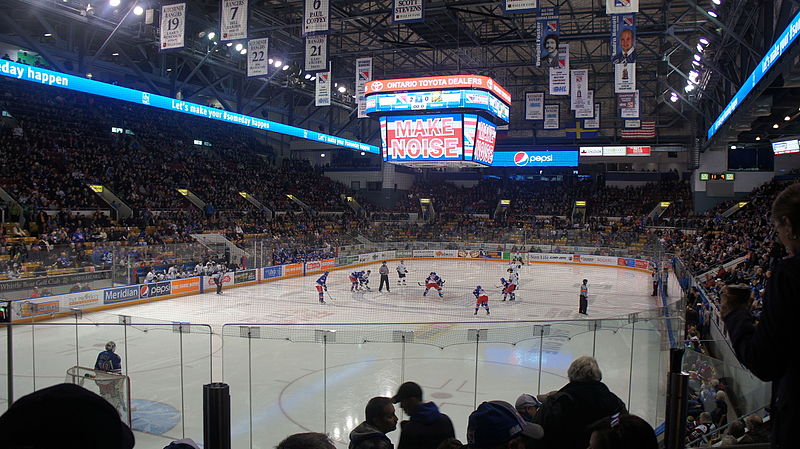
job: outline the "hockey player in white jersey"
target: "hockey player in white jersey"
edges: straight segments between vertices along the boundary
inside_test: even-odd
[[[398,274],[398,285],[406,285],[406,276],[408,272],[408,271],[402,260],[401,260],[399,265],[395,268]]]

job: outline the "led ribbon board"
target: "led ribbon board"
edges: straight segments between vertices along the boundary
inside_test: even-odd
[[[235,113],[137,90],[109,84],[48,70],[8,61],[3,61],[0,65],[0,74],[7,77],[66,89],[168,110],[268,131],[370,153],[380,154],[380,149],[374,146],[318,132],[241,114]]]
[[[366,114],[402,111],[439,110],[462,108],[484,110],[502,121],[509,121],[510,107],[490,92],[472,89],[462,90],[424,91],[397,93],[374,94],[367,98],[366,109]]]
[[[500,151],[494,152],[494,160],[491,166],[510,167],[571,167],[578,166],[578,151],[574,150],[567,150],[563,151]]]
[[[794,41],[800,31],[800,13],[798,13],[769,50],[761,61],[750,75],[736,94],[707,131],[707,139],[711,139],[714,135],[768,71]]]

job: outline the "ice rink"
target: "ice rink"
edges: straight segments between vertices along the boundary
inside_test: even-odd
[[[427,400],[435,401],[454,422],[457,436],[465,442],[467,418],[476,403],[497,398],[513,403],[520,393],[545,393],[565,385],[567,367],[576,356],[594,355],[600,363],[605,383],[637,413],[656,426],[662,420],[664,395],[659,383],[665,369],[663,322],[653,319],[630,320],[629,313],[653,317],[662,300],[650,296],[652,285],[649,273],[611,267],[539,263],[523,266],[516,302],[501,301],[499,279],[506,276],[507,263],[488,261],[408,261],[407,286],[397,286],[396,262],[390,262],[391,292],[378,292],[380,263],[358,269],[371,269],[370,291],[351,293],[346,270],[331,271],[326,304],[319,304],[312,275],[226,290],[221,296],[212,292],[27,325],[14,326],[14,397],[63,381],[66,368],[75,365],[91,366],[106,340],[115,340],[131,383],[135,427],[149,432],[136,431],[137,448],[160,448],[183,435],[202,442],[202,385],[218,380],[231,386],[233,448],[272,448],[286,435],[306,431],[328,432],[340,448],[346,448],[349,431],[364,419],[363,408],[371,396],[392,396],[401,382],[411,379],[421,384]],[[432,270],[446,280],[441,299],[432,291],[424,298],[419,284]],[[491,316],[481,310],[475,316],[473,290],[477,284],[489,292]],[[585,277],[589,282],[589,304],[587,317],[577,315],[579,284]],[[675,294],[680,290],[673,276],[668,290]],[[128,326],[119,325],[120,315],[130,316]],[[541,324],[550,324],[543,339],[539,335]],[[400,430],[388,434],[396,443]],[[4,360],[2,380],[5,385],[7,369]]]

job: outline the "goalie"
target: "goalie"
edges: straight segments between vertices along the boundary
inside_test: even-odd
[[[125,401],[123,401],[122,394],[120,390],[121,383],[116,379],[111,376],[105,378],[100,374],[94,378],[99,390],[101,396],[118,410],[122,412],[127,413]],[[121,363],[121,358],[115,353],[116,345],[114,341],[108,341],[105,346],[105,350],[99,353],[94,368],[99,371],[102,371],[113,374],[122,374]]]
[[[426,296],[429,290],[432,288],[436,289],[440,298],[443,298],[442,287],[445,281],[440,278],[435,272],[431,272],[429,276],[425,279],[425,286],[426,288],[422,296]]]

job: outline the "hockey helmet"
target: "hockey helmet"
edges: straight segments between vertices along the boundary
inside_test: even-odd
[[[115,342],[114,341],[110,341],[105,344],[105,349],[106,351],[115,352],[116,346]]]
[[[436,275],[436,273],[434,272],[430,273],[433,275]]]
[[[476,290],[481,290],[481,286],[479,284],[476,288]]]
[[[430,272],[430,275],[435,275],[435,272]]]

